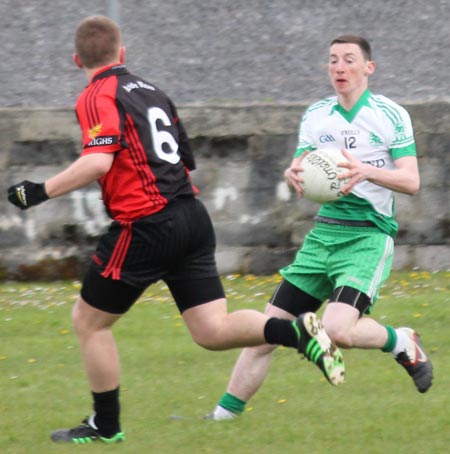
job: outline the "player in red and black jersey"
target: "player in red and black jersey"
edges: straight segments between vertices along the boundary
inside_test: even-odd
[[[152,84],[129,73],[124,65],[124,49],[121,45],[119,26],[105,16],[91,16],[80,22],[75,34],[75,63],[85,71],[89,84],[78,99],[76,110],[83,137],[83,150],[80,157],[65,170],[42,183],[34,183],[26,180],[7,189],[9,202],[24,209],[83,187],[95,181],[99,181],[105,206],[113,220],[108,231],[100,239],[73,311],[73,323],[79,342],[93,397],[94,414],[77,427],[53,432],[51,438],[55,441],[82,443],[99,440],[110,443],[124,440],[119,419],[120,408],[119,399],[120,362],[111,327],[133,304],[148,286],[161,279],[166,282],[195,342],[211,351],[270,343],[293,347],[316,363],[331,383],[336,384],[342,382],[344,369],[341,353],[330,341],[314,314],[307,314],[294,321],[272,318],[253,310],[240,310],[228,314],[225,296],[215,262],[215,236],[211,221],[205,207],[195,196],[189,172],[196,167],[187,136],[174,105],[164,93]]]
[[[82,156],[94,153],[110,153],[115,155],[110,169],[100,180],[105,205],[112,218],[119,221],[133,221],[160,211],[170,202],[181,197],[190,197],[194,194],[189,179],[189,171],[195,169],[195,164],[186,133],[172,102],[163,92],[153,85],[129,73],[124,65],[112,64],[95,73],[90,83],[79,98],[76,106],[78,119],[82,130],[84,147]]]

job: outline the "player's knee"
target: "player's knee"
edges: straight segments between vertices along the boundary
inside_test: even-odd
[[[78,337],[82,337],[86,331],[87,330],[85,321],[79,306],[78,302],[74,305],[71,316],[72,324],[72,325],[74,329],[75,333]]]
[[[352,341],[351,334],[348,330],[343,327],[336,324],[324,324],[325,330],[330,338],[335,344],[341,348],[352,348]]]
[[[199,342],[196,341],[197,344],[203,348],[210,351],[220,351],[224,350],[224,347],[219,343],[214,342],[210,339],[207,339],[207,340]]]
[[[191,333],[193,339],[196,344],[208,350],[213,351],[218,351],[223,350],[226,348],[221,340],[218,336],[213,333],[209,332],[197,332],[195,333]]]
[[[102,316],[95,316],[98,312],[90,306],[80,297],[74,306],[72,312],[72,324],[77,337],[80,339],[86,338],[96,331],[109,327],[112,322],[106,321]]]

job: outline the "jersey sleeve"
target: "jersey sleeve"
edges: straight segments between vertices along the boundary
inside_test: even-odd
[[[416,156],[416,147],[411,119],[407,111],[402,106],[397,106],[396,115],[392,117],[394,131],[393,132],[393,139],[390,145],[390,149],[393,159],[396,159],[407,156]]]
[[[309,108],[304,114],[299,125],[298,140],[296,151],[293,157],[299,157],[302,153],[306,151],[310,151],[315,149],[314,141],[311,128],[311,123],[309,113]]]
[[[82,133],[82,137],[83,149],[81,155],[93,153],[114,153],[118,151],[122,148],[121,141],[120,117],[117,105],[113,97],[106,93],[99,93],[95,95],[91,93],[87,96],[82,96],[77,103],[77,117]]]

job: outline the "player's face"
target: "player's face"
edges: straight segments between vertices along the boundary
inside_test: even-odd
[[[335,43],[330,48],[328,66],[328,71],[331,83],[337,94],[343,96],[350,96],[354,93],[359,96],[364,92],[368,85],[368,76],[373,73],[375,66],[373,61],[369,61],[365,59],[362,51],[357,44],[349,43]]]

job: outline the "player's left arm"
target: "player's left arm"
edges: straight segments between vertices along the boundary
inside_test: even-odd
[[[345,194],[350,193],[354,186],[358,183],[365,180],[399,193],[403,193],[409,195],[415,195],[418,191],[420,187],[420,176],[418,168],[417,156],[406,156],[400,157],[394,160],[395,169],[379,168],[360,161],[343,148],[342,152],[349,162],[342,162],[339,166],[348,170],[344,172],[338,178],[343,179],[349,178],[349,181],[343,186],[342,191]]]
[[[178,115],[177,109],[175,105],[169,97],[168,101],[172,114],[173,120],[178,130],[178,152],[180,155],[182,161],[188,171],[196,170],[196,165],[193,153],[191,148],[189,139],[187,133],[181,120]]]
[[[193,153],[190,144],[188,136],[181,121],[178,118],[179,140],[179,152],[181,159],[188,170],[191,171],[196,169],[196,165]]]

